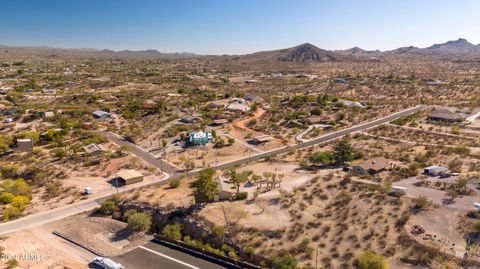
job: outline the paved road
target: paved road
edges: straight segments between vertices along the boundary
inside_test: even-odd
[[[129,269],[219,269],[228,268],[190,255],[164,246],[150,242],[122,255],[111,258],[115,261],[120,263]]]
[[[426,106],[417,106],[390,115],[379,119],[312,139],[292,146],[287,146],[253,155],[224,163],[220,163],[212,168],[218,169],[224,169],[243,164],[256,161],[266,157],[286,153],[295,149],[299,149],[327,142],[349,134],[377,126],[388,122],[411,114],[426,108]],[[107,193],[99,198],[81,201],[76,203],[24,217],[20,219],[5,223],[0,223],[0,235],[24,229],[57,220],[93,209],[98,206],[97,200],[101,200],[109,197],[114,193]],[[126,192],[138,188],[142,188],[162,184],[167,180],[181,177],[184,173],[179,168],[160,159],[155,158],[152,154],[147,152],[135,145],[124,140],[119,136],[109,132],[103,133],[112,141],[120,145],[129,144],[132,149],[132,153],[158,168],[166,171],[169,175],[161,179],[147,183],[142,183],[121,187],[119,192]],[[197,174],[201,169],[188,172],[190,176]]]
[[[134,144],[127,141],[120,136],[111,132],[102,132],[102,134],[106,136],[110,141],[118,145],[129,145],[131,148],[131,153],[165,172],[172,175],[178,173],[181,169],[159,158],[157,158],[152,154],[148,152],[142,148]]]

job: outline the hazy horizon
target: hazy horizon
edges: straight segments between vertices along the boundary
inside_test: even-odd
[[[197,1],[189,0],[162,2],[146,0],[133,2],[119,0],[68,2],[58,0],[38,1],[27,0],[22,2],[7,0],[2,3],[4,8],[0,11],[4,26],[0,31],[0,44],[12,46],[45,46],[59,48],[86,48],[120,50],[139,50],[154,49],[164,53],[185,52],[200,54],[241,54],[292,47],[304,43],[311,43],[326,50],[339,50],[357,47],[367,50],[390,50],[406,46],[427,47],[437,43],[464,38],[474,44],[480,43],[480,34],[477,30],[480,26],[476,11],[480,9],[480,2],[466,0],[458,1],[452,6],[448,0],[405,1],[392,3],[377,0],[363,1],[315,1],[311,0],[289,1],[283,0],[247,1]]]

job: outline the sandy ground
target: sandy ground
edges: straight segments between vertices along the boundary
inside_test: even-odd
[[[89,268],[88,265],[96,255],[95,255],[60,238],[52,234],[53,230],[59,232],[102,253],[106,256],[118,255],[126,252],[142,244],[151,239],[151,236],[147,236],[142,234],[136,235],[129,235],[125,229],[127,224],[110,218],[91,216],[85,212],[65,219],[33,228],[3,236],[0,245],[5,248],[5,254],[11,256],[15,254],[19,263],[19,268],[40,269],[63,269],[68,268],[72,269]]]

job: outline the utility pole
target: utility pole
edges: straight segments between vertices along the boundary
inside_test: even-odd
[[[318,269],[318,253],[319,247],[317,244],[316,252],[315,267],[317,269]]]

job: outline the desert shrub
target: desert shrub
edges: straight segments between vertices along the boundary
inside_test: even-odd
[[[24,179],[17,179],[15,180],[5,180],[1,185],[6,193],[7,192],[8,192],[14,195],[20,195],[29,196],[30,194],[30,187],[26,182]]]
[[[9,206],[3,210],[2,216],[3,222],[8,221],[17,217],[20,216],[21,212],[17,207],[11,206]]]
[[[223,238],[225,234],[225,228],[222,226],[216,225],[212,228],[211,232],[213,235],[219,238]]]
[[[182,238],[182,233],[183,225],[179,224],[180,223],[177,223],[173,224],[167,224],[162,230],[162,235],[168,238],[175,240],[181,240]]]
[[[3,204],[8,204],[12,202],[14,197],[14,195],[8,192],[5,192],[0,195],[0,203]]]
[[[127,228],[131,231],[147,231],[150,229],[152,221],[151,220],[151,216],[143,212],[136,212],[131,214],[128,218],[127,223]]]
[[[135,213],[137,213],[137,210],[133,209],[130,209],[126,210],[123,214],[122,219],[123,221],[127,221],[130,216]]]
[[[430,201],[424,196],[420,196],[416,198],[412,201],[415,203],[415,207],[419,209],[423,210],[428,208],[430,204]]]
[[[56,197],[60,195],[61,194],[63,189],[61,181],[54,181],[56,182],[49,183],[46,185],[46,189],[48,196],[52,197]]]
[[[247,198],[248,197],[248,193],[246,192],[240,192],[235,194],[235,199],[238,200],[243,200]]]
[[[358,258],[357,263],[359,268],[362,269],[386,269],[387,267],[387,261],[385,257],[376,253],[372,251],[364,251]]]
[[[272,268],[275,269],[293,269],[297,268],[297,260],[292,256],[288,254],[282,254],[284,255],[277,256],[273,258],[272,263]]]
[[[169,184],[170,188],[178,188],[180,185],[180,181],[179,179],[175,179],[169,182]]]
[[[118,212],[118,205],[121,201],[120,197],[116,196],[106,200],[103,202],[98,210],[99,213],[105,215],[111,215],[116,212]]]
[[[476,221],[473,226],[475,231],[479,233],[480,233],[480,221]]]
[[[13,207],[14,207],[18,208],[21,213],[25,209],[28,204],[30,200],[29,198],[21,195],[17,195],[11,200],[13,201],[9,204]]]

